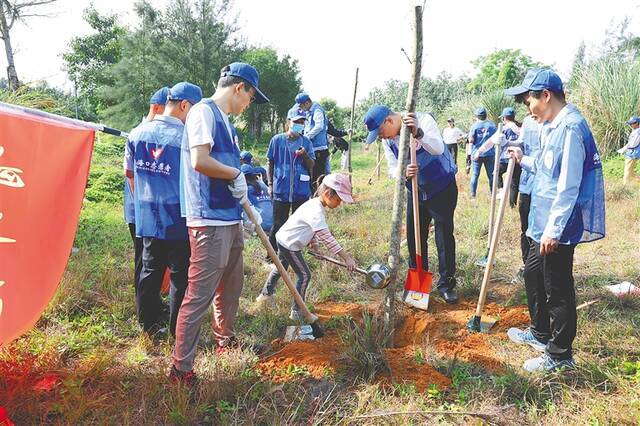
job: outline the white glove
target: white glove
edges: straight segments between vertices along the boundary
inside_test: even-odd
[[[232,180],[228,187],[233,197],[239,200],[240,204],[244,204],[247,200],[247,186],[244,174],[239,171],[238,175]]]
[[[480,156],[478,152],[477,151],[474,155],[473,153],[472,159],[475,163],[476,162],[479,160]]]
[[[628,150],[627,149],[623,147],[624,148],[622,148],[616,151],[620,154],[626,154],[624,153]]]
[[[263,221],[261,214],[261,211],[254,206],[250,204],[250,208],[252,212],[255,219],[256,219],[256,223],[257,225],[261,225]]]

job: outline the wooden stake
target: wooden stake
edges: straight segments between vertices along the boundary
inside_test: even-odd
[[[398,268],[400,261],[400,252],[401,230],[405,199],[405,171],[407,164],[407,151],[409,143],[410,133],[409,129],[403,125],[401,129],[397,168],[395,172],[395,186],[390,241],[390,248],[388,260],[391,273],[390,282],[386,290],[383,306],[383,320],[385,335],[390,337],[387,345],[393,344],[393,340],[395,316],[395,298],[398,274]],[[415,24],[413,58],[405,108],[407,112],[414,112],[418,94],[422,62],[423,40],[422,17],[423,10],[421,6],[415,6],[414,11]]]
[[[352,144],[354,124],[355,110],[356,97],[357,93],[358,79],[359,69],[357,66],[356,70],[355,77],[354,89],[352,101],[352,105],[350,123],[350,127],[351,131],[349,135],[348,147],[347,156],[347,169],[349,173],[349,178],[351,182],[352,168],[351,156],[352,150]]]
[[[376,159],[377,163],[376,172],[376,176],[378,179],[379,181],[380,175],[380,165],[382,160],[381,151],[382,146],[382,142],[379,141],[377,144],[377,155]]]

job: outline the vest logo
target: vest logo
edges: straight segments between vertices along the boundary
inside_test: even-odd
[[[149,150],[154,159],[156,160],[160,157],[164,150],[164,148],[153,148]]]
[[[544,160],[544,164],[547,169],[551,169],[553,165],[554,155],[552,150],[548,150],[545,154]]]
[[[600,164],[600,157],[597,151],[593,156],[593,164],[596,165]]]

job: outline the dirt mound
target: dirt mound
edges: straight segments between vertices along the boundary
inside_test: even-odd
[[[507,308],[491,303],[485,307],[485,315],[496,317],[498,321],[489,334],[474,333],[467,330],[465,325],[475,312],[475,303],[463,302],[457,305],[448,305],[436,299],[431,302],[430,313],[408,308],[400,309],[394,340],[395,348],[384,350],[391,374],[380,376],[380,382],[384,384],[398,383],[413,384],[421,393],[434,384],[442,390],[451,384],[450,379],[438,372],[430,365],[416,359],[416,348],[432,349],[438,356],[451,359],[455,358],[479,365],[491,371],[502,369],[503,362],[496,354],[491,342],[492,338],[504,336],[503,331],[509,327],[526,325],[530,320],[525,306]],[[274,342],[279,351],[258,363],[258,367],[262,373],[269,376],[275,381],[287,381],[303,373],[319,379],[337,371],[345,364],[341,357],[344,352],[344,345],[334,330],[321,339],[309,341],[297,341],[285,344],[280,341]],[[361,319],[363,310],[374,311],[376,307],[350,303],[325,302],[316,306],[316,313],[322,321],[338,316],[350,316],[356,320]]]

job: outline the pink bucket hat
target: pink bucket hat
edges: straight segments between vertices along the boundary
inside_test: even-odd
[[[354,201],[351,194],[352,192],[352,187],[351,183],[347,174],[339,173],[332,173],[324,177],[322,181],[323,184],[336,191],[341,200],[347,203],[353,203]]]

